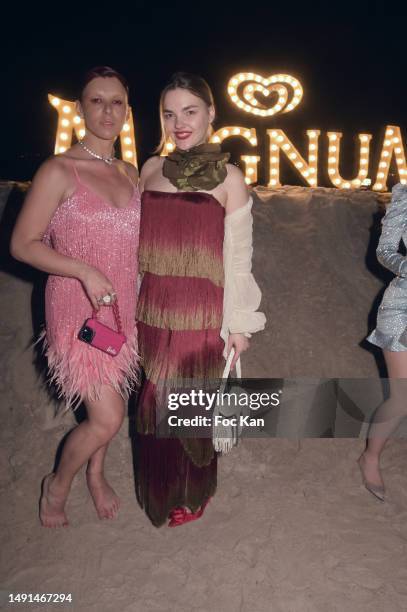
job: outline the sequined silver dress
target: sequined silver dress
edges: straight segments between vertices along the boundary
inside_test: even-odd
[[[366,338],[371,343],[391,351],[407,351],[407,345],[407,281],[407,258],[398,252],[400,240],[407,246],[407,186],[399,183],[394,186],[392,192],[392,198],[382,222],[382,231],[376,252],[379,262],[393,272],[396,276],[385,290],[381,304],[378,311],[376,329]]]

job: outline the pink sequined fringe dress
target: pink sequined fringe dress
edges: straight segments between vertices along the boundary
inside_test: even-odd
[[[135,317],[137,294],[138,252],[140,213],[140,198],[136,186],[127,206],[118,208],[111,205],[81,182],[75,166],[74,169],[77,185],[74,193],[59,205],[49,224],[43,239],[44,243],[63,254],[85,262],[101,271],[112,283],[117,296],[123,331],[127,339],[119,354],[113,357],[79,340],[78,333],[85,320],[92,315],[92,306],[80,281],[75,278],[52,275],[48,277],[45,293],[45,327],[36,342],[42,341],[47,358],[50,383],[55,383],[61,397],[65,399],[65,410],[76,409],[85,398],[99,399],[101,385],[110,385],[126,399],[138,379],[138,364],[139,360]],[[116,330],[112,307],[104,306],[98,310],[98,320]]]

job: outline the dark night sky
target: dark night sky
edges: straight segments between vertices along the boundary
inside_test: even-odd
[[[354,3],[331,5],[312,3],[312,14],[286,2],[286,9],[276,9],[269,3],[217,3],[179,2],[88,3],[85,7],[69,2],[46,9],[44,4],[22,9],[20,4],[10,11],[2,26],[3,88],[1,107],[3,145],[0,157],[0,179],[29,179],[41,161],[53,152],[57,115],[47,102],[48,91],[72,100],[76,91],[75,87],[84,71],[95,65],[111,65],[126,75],[131,85],[131,99],[137,132],[139,163],[143,162],[158,142],[158,99],[160,90],[175,70],[187,70],[204,76],[212,86],[218,110],[218,127],[227,124],[238,124],[258,128],[260,154],[264,156],[267,144],[264,135],[266,127],[283,128],[301,151],[306,128],[318,128],[325,132],[332,129],[345,132],[344,145],[352,157],[354,135],[362,131],[374,133],[373,147],[379,143],[382,127],[387,123],[400,124],[405,135],[407,92],[405,34],[405,17],[395,14],[389,4],[355,1]],[[260,119],[236,109],[226,97],[226,84],[231,75],[241,70],[249,70],[266,75],[283,71],[299,78],[304,88],[304,100],[293,112],[267,119]],[[255,152],[241,141],[238,146],[238,154]]]

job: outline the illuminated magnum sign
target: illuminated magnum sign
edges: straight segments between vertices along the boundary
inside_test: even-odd
[[[342,132],[327,132],[328,144],[328,156],[325,167],[330,181],[334,187],[347,189],[359,187],[365,179],[372,178],[374,191],[387,191],[387,181],[391,162],[394,155],[400,183],[407,184],[407,169],[405,151],[399,126],[387,125],[381,148],[380,158],[375,173],[369,177],[370,144],[373,134],[365,133],[358,134],[359,144],[358,170],[357,175],[351,178],[342,177],[339,170]],[[303,97],[303,89],[299,81],[290,75],[278,74],[267,77],[252,73],[238,73],[229,80],[227,90],[232,103],[243,111],[266,119],[279,113],[283,114],[294,110]],[[303,156],[283,130],[276,128],[266,128],[269,141],[269,187],[280,187],[280,158],[282,154],[310,187],[318,187],[318,164],[319,142],[321,131],[317,129],[306,130],[308,141],[308,152]],[[85,130],[82,119],[76,115],[74,103],[49,95],[49,101],[58,110],[58,124],[55,147],[55,153],[61,153],[71,145],[73,130],[79,139],[84,136]],[[219,143],[230,137],[242,137],[251,147],[257,147],[257,129],[243,126],[224,126],[216,131],[211,137],[211,141]],[[137,166],[135,135],[131,111],[129,120],[124,126],[120,136],[121,149],[123,158]],[[242,155],[241,159],[245,165],[245,179],[248,184],[258,182],[258,166],[262,161],[261,156],[254,151],[252,155]],[[172,150],[174,146],[172,142],[167,142],[163,155]]]

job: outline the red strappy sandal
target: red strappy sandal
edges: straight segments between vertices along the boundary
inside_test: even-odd
[[[169,515],[170,522],[168,524],[169,527],[173,527],[181,525],[185,523],[190,522],[196,520],[202,516],[204,510],[210,499],[210,496],[201,506],[199,510],[194,513],[190,512],[186,508],[182,507],[177,507],[172,510]]]

